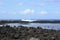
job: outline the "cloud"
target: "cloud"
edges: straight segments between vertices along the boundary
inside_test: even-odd
[[[21,2],[17,4],[20,6],[22,6],[24,4]]]
[[[36,2],[32,2],[29,4],[39,6],[44,6],[46,4],[42,3]]]
[[[39,13],[43,15],[49,13],[46,11],[40,11],[41,12]]]
[[[18,2],[20,3],[14,3],[14,6],[23,6],[24,3],[22,2]]]
[[[26,9],[20,13],[26,14],[30,14],[35,12],[35,10],[31,9]]]

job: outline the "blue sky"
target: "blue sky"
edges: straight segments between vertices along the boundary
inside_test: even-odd
[[[0,19],[60,19],[60,0],[0,0]]]

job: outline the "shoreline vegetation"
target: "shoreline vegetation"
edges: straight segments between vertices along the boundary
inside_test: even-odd
[[[31,27],[21,26],[15,27],[17,26],[12,27],[9,25],[5,25],[7,26],[0,26],[0,40],[60,40],[60,30],[47,29],[43,29],[40,27],[34,28],[36,27]]]

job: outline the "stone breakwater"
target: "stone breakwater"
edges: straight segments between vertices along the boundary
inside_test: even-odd
[[[60,30],[54,30],[48,29],[50,30],[46,29],[42,29],[41,27],[33,28],[35,27],[27,27],[21,26],[15,27],[17,26],[12,27],[8,26],[3,26],[1,27],[0,28],[0,40],[60,40]]]

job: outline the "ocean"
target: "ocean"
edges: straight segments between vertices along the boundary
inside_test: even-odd
[[[7,23],[3,25],[10,25],[12,27],[16,26],[17,27],[23,25],[21,26],[33,27],[40,27],[44,29],[49,29],[60,30],[60,23],[26,23],[28,24],[24,23]]]

